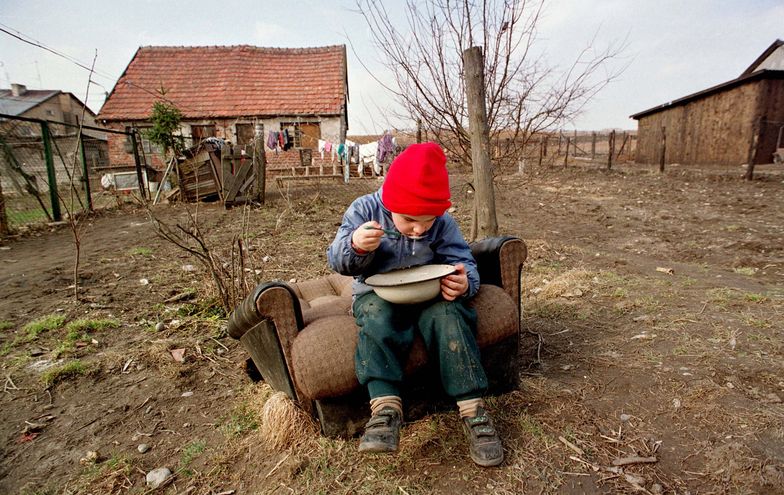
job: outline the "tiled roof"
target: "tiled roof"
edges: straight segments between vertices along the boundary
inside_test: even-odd
[[[177,105],[185,118],[297,115],[340,115],[347,96],[346,53],[344,45],[310,48],[266,48],[243,45],[239,46],[178,47],[140,47],[99,112],[98,118],[106,120],[146,120],[161,87],[166,89],[165,98]]]
[[[0,89],[0,113],[19,116],[52,97],[57,95],[61,92],[58,90],[27,90],[22,94],[18,96],[14,96],[11,89]]]

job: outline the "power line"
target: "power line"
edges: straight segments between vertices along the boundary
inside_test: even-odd
[[[0,23],[0,32],[3,32],[14,38],[31,45],[49,52],[62,58],[86,70],[111,80],[114,77],[88,67],[78,60],[72,57],[47,46],[31,37],[7,25]],[[176,103],[157,92],[151,91],[127,79],[125,83],[153,96],[179,107],[182,105]],[[90,78],[88,82],[99,86],[106,91],[104,86]],[[196,109],[185,107],[181,107],[188,110],[194,110]],[[14,31],[19,34],[16,34],[8,30]]]

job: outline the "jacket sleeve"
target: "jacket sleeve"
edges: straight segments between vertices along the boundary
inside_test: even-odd
[[[453,218],[447,214],[443,215],[444,225],[444,229],[440,236],[440,240],[435,247],[435,253],[444,263],[454,265],[459,263],[463,263],[465,267],[469,284],[469,288],[464,297],[473,297],[479,289],[480,281],[477,265],[469,246],[464,239],[459,227]]]
[[[371,263],[375,255],[375,251],[365,254],[357,254],[351,246],[351,238],[354,231],[365,222],[372,220],[369,209],[364,206],[361,197],[350,205],[343,217],[342,223],[338,230],[335,238],[327,250],[327,260],[331,269],[343,275],[357,276],[362,274]]]

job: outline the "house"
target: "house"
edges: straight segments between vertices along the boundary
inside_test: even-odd
[[[737,78],[647,110],[631,115],[638,123],[638,144],[636,162],[641,163],[661,163],[663,153],[663,163],[734,165],[771,163],[784,129],[784,41],[776,40]]]
[[[47,178],[47,171],[44,156],[41,124],[27,119],[37,119],[49,122],[48,127],[52,143],[52,155],[58,183],[67,183],[71,181],[71,172],[66,172],[65,163],[69,170],[73,168],[76,150],[80,148],[77,138],[79,124],[96,127],[95,113],[71,93],[58,90],[32,90],[21,84],[12,84],[10,89],[0,89],[0,134],[0,139],[13,151],[14,163],[0,162],[8,167],[7,171],[0,169],[3,190],[9,192],[17,189],[22,195],[24,174],[13,168],[21,167],[25,173],[36,177]],[[108,167],[108,150],[106,133],[98,130],[82,128],[86,164],[95,172]],[[35,186],[42,191],[49,189],[43,179]],[[81,166],[73,174],[81,178]],[[90,174],[91,178],[95,176],[100,179],[100,174]]]
[[[247,146],[255,136],[262,136],[265,142],[270,132],[287,131],[292,146],[286,151],[272,152],[266,149],[268,168],[292,166],[300,161],[300,149],[317,149],[319,139],[342,143],[348,127],[347,113],[348,91],[346,45],[305,48],[270,48],[242,45],[238,46],[146,46],[138,49],[101,108],[98,117],[106,127],[117,130],[142,129],[150,126],[149,116],[154,102],[160,98],[175,105],[182,112],[181,132],[189,145],[210,137],[222,138],[237,146]],[[133,165],[132,151],[121,136],[109,135],[110,158],[113,164]],[[142,132],[144,160],[160,171],[163,167],[161,152],[145,140]]]

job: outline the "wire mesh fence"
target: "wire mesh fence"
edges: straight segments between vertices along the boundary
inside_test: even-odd
[[[70,124],[3,115],[0,120],[0,233],[9,233],[29,225],[59,221],[70,216],[116,204],[116,198],[101,187],[101,173],[109,168],[108,148],[105,131],[97,128],[83,128]]]

